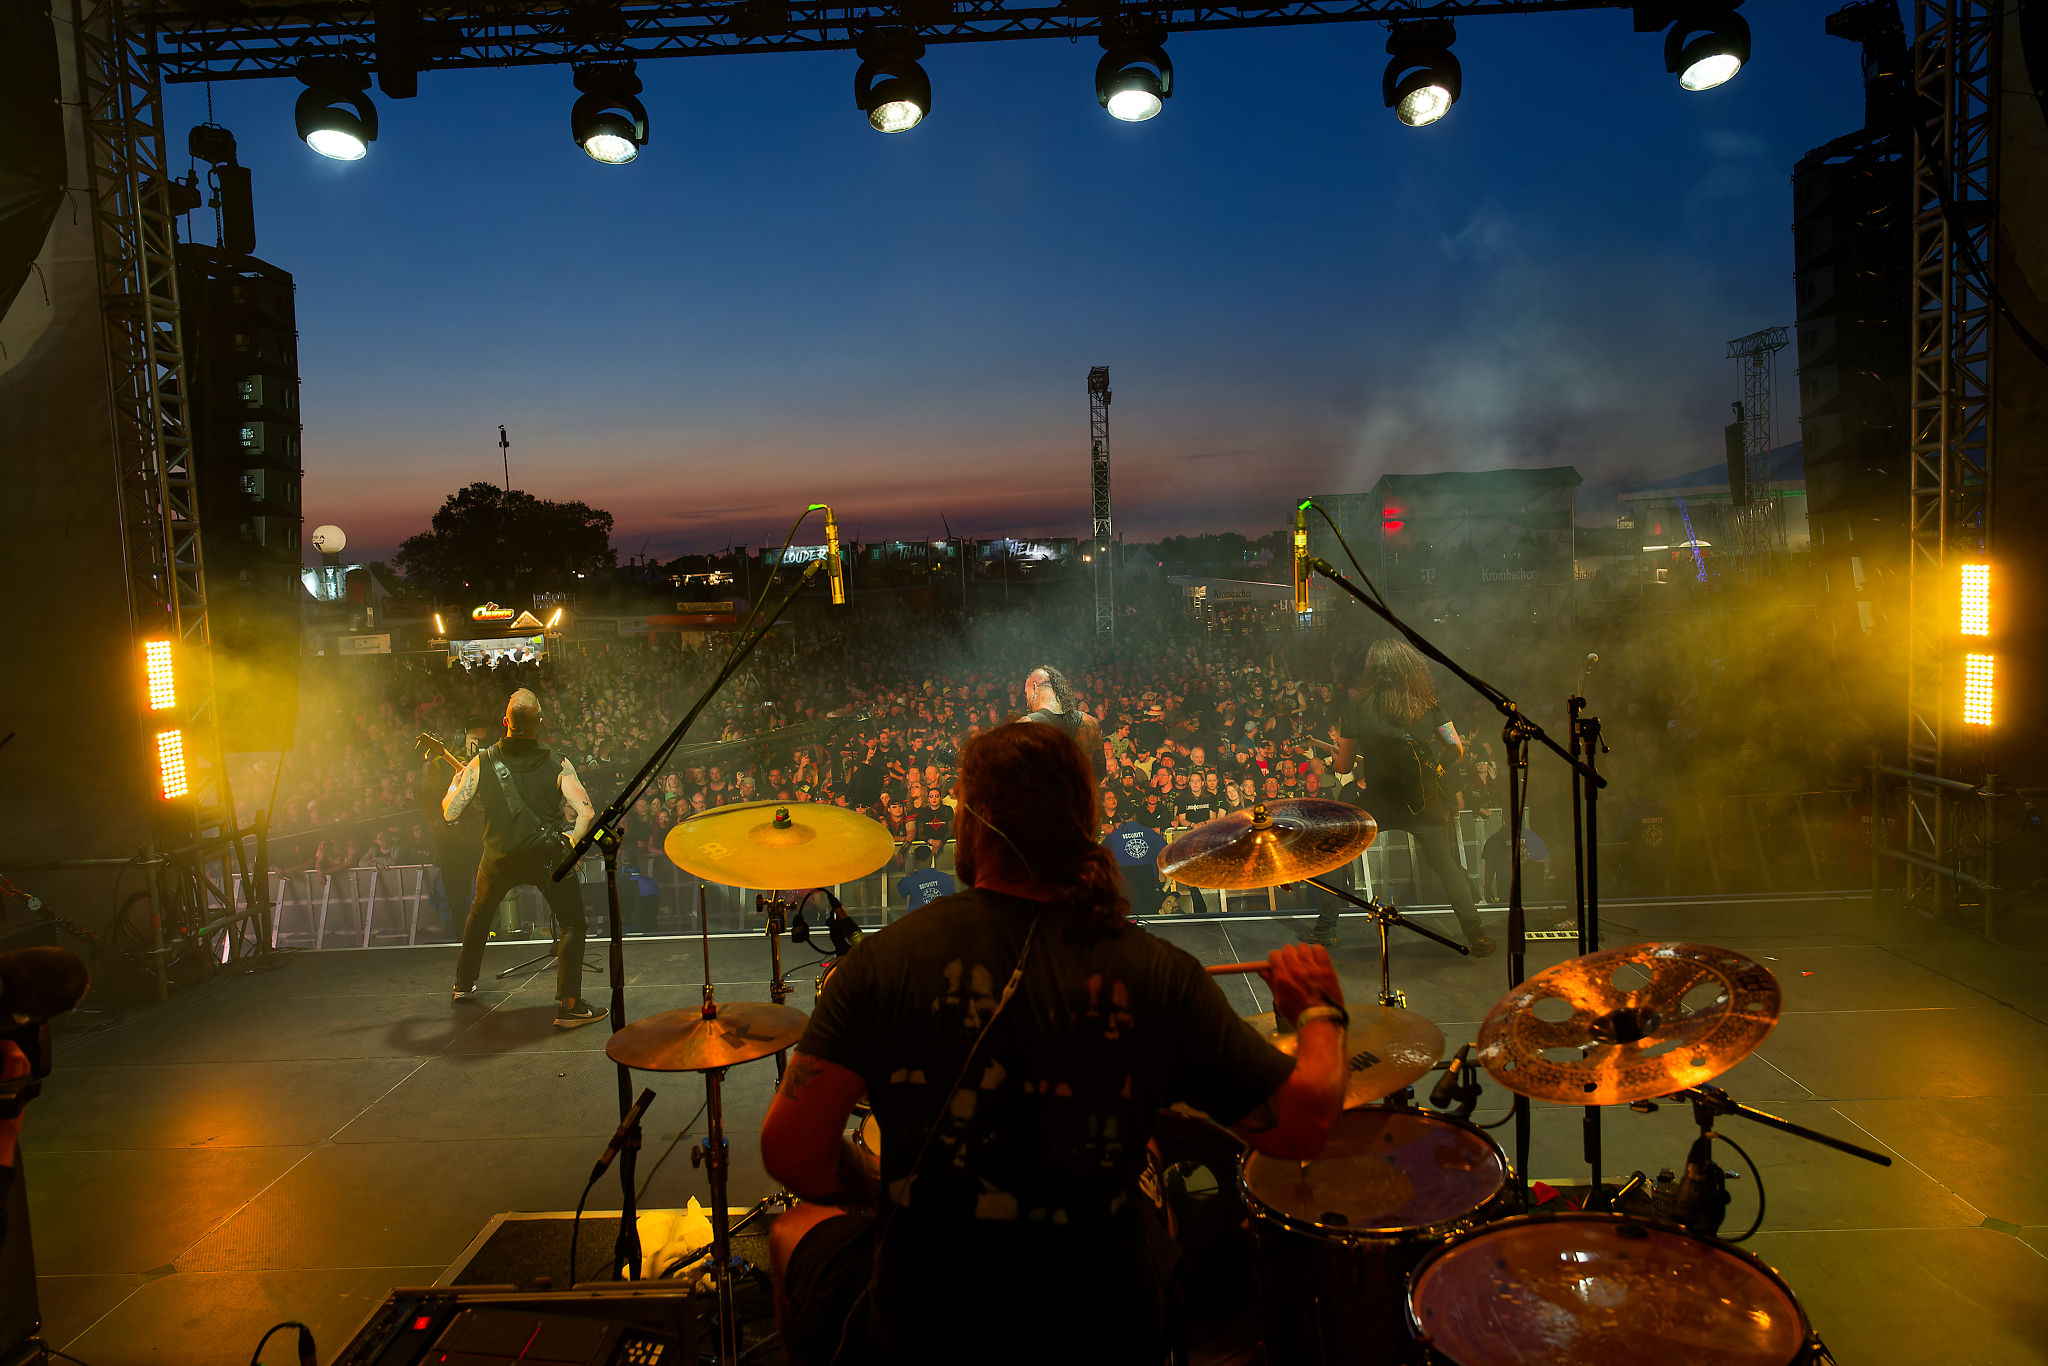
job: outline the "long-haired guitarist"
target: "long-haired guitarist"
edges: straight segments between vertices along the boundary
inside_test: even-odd
[[[573,878],[555,882],[549,875],[571,843],[581,838],[596,817],[592,804],[569,759],[555,755],[537,739],[543,719],[537,695],[523,688],[511,693],[505,715],[506,738],[471,758],[451,783],[441,805],[444,819],[453,823],[475,801],[484,812],[483,852],[455,976],[453,1000],[473,1001],[491,917],[504,897],[520,885],[534,885],[544,894],[558,926],[556,1026],[570,1028],[600,1020],[607,1012],[580,999],[580,984],[587,928],[580,887]],[[565,806],[575,814],[565,838],[561,816]]]
[[[1334,763],[1340,773],[1352,773],[1351,800],[1369,810],[1382,830],[1405,829],[1444,885],[1463,934],[1475,958],[1494,952],[1494,942],[1482,934],[1472,882],[1459,861],[1450,806],[1444,793],[1438,750],[1452,763],[1463,756],[1463,742],[1435,695],[1425,658],[1405,641],[1387,637],[1373,641],[1367,649],[1363,692],[1351,714],[1341,722]],[[1339,915],[1334,905],[1323,910],[1314,933],[1318,943],[1333,941]]]

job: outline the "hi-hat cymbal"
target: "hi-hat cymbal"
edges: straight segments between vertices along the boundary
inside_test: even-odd
[[[883,867],[894,853],[894,842],[885,826],[851,809],[815,803],[763,801],[716,808],[675,825],[664,839],[664,851],[675,864],[703,879],[729,886],[766,889],[786,889],[831,886],[863,877]]]
[[[1377,833],[1376,821],[1365,811],[1341,802],[1311,798],[1292,798],[1266,803],[1211,819],[1169,844],[1157,857],[1159,870],[1174,881],[1195,887],[1237,890],[1269,887],[1313,877],[1345,865],[1371,844]]]
[[[1501,1085],[1533,1098],[1579,1105],[1609,1105],[1668,1095],[1706,1081],[1734,1066],[1756,1048],[1777,1022],[1782,998],[1777,981],[1767,968],[1734,951],[1695,943],[1659,942],[1604,950],[1562,962],[1526,980],[1495,1005],[1480,1029],[1476,1058]]]
[[[1442,1057],[1445,1039],[1440,1029],[1422,1016],[1393,1006],[1347,1006],[1350,1018],[1346,1029],[1347,1071],[1342,1109],[1354,1109],[1397,1093],[1428,1073]],[[1278,1032],[1276,1015],[1270,1012],[1246,1017],[1246,1023],[1282,1051],[1293,1057],[1299,1037],[1293,1032]]]
[[[614,1032],[605,1049],[612,1061],[637,1069],[663,1071],[704,1071],[750,1061],[787,1049],[800,1038],[807,1019],[803,1012],[785,1006],[754,1002],[719,1003],[716,1016],[707,1020],[697,1006],[674,1010],[641,1019]]]

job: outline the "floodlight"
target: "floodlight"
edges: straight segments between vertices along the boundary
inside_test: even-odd
[[[1461,94],[1462,68],[1450,49],[1456,37],[1454,25],[1448,20],[1426,19],[1394,23],[1385,46],[1390,58],[1383,76],[1383,100],[1405,126],[1424,127],[1443,118]]]
[[[1678,76],[1681,87],[1689,92],[1715,88],[1734,77],[1751,56],[1751,35],[1748,25],[1730,4],[1706,4],[1683,9],[1665,36],[1666,70]]]
[[[1961,566],[1959,634],[1980,637],[1989,636],[1989,564],[1973,564]]]
[[[299,69],[299,77],[308,87],[297,100],[295,118],[298,134],[314,151],[333,160],[358,161],[366,156],[368,144],[378,137],[378,116],[374,105],[366,93],[369,81],[364,69],[345,63],[309,63]]]
[[[1105,50],[1094,75],[1098,101],[1114,118],[1128,122],[1151,120],[1162,110],[1164,100],[1172,96],[1173,64],[1163,51],[1163,32],[1156,31],[1143,35],[1104,36],[1100,39]]]
[[[863,60],[855,76],[856,106],[868,115],[871,128],[886,133],[906,131],[918,125],[930,110],[931,82],[917,60],[924,54],[924,43],[908,36],[871,40],[856,49]]]
[[[591,159],[603,164],[624,164],[633,161],[649,138],[648,114],[637,97],[643,88],[631,62],[581,64],[574,67],[573,83],[581,93],[571,110],[572,137]]]
[[[181,730],[173,729],[159,732],[156,738],[159,764],[160,788],[163,798],[167,800],[182,798],[189,794],[189,785]]]
[[[156,711],[166,710],[175,706],[175,685],[171,642],[165,639],[146,641],[145,646],[145,666],[149,710]]]
[[[1966,656],[1965,667],[1963,719],[1967,725],[1992,726],[1995,694],[1994,681],[1994,656],[1983,653],[1971,653]]]

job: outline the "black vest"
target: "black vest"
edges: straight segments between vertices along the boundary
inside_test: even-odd
[[[484,850],[487,858],[502,859],[533,847],[546,835],[562,828],[563,801],[558,785],[560,761],[549,749],[530,739],[511,737],[479,753],[479,796],[484,812]],[[502,789],[493,760],[502,758],[529,814],[541,824],[518,811]]]

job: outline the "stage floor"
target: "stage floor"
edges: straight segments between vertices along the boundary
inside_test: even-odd
[[[584,1176],[617,1122],[615,1075],[602,1056],[607,1028],[552,1029],[551,972],[493,982],[481,1005],[451,1006],[452,946],[290,954],[270,970],[214,981],[162,1006],[68,1032],[23,1138],[47,1340],[92,1366],[243,1364],[263,1327],[293,1317],[314,1326],[326,1362],[392,1285],[431,1282],[495,1213],[573,1209]],[[1758,1052],[1718,1082],[1738,1099],[1895,1156],[1888,1171],[1736,1118],[1722,1123],[1764,1166],[1769,1218],[1750,1248],[1785,1275],[1843,1365],[1920,1361],[1981,1365],[2048,1362],[2048,961],[1861,899],[1793,899],[1610,904],[1606,944],[1670,937],[1720,944],[1763,959],[1783,983],[1786,1016]],[[1505,953],[1475,964],[1410,935],[1396,939],[1395,982],[1456,1046],[1506,990]],[[679,1206],[706,1187],[687,1150],[701,1127],[701,1082],[660,1076],[641,1167],[647,1206]],[[702,970],[696,941],[629,941],[627,991],[634,1018],[699,1002]],[[1688,1109],[1670,1106],[1650,1117],[1610,1110],[1604,1126],[1608,1174],[1681,1165],[1692,1131]],[[755,1137],[775,1074],[769,1060],[733,1069],[726,1085],[736,1206],[768,1192]],[[1252,958],[1306,933],[1307,920],[1238,918],[1156,927],[1208,963]],[[1580,1180],[1578,1111],[1537,1107],[1530,1174],[1540,1180]],[[714,976],[722,1000],[766,1000],[767,944],[754,938],[713,941]],[[1348,919],[1337,956],[1353,1001],[1377,991],[1377,950],[1363,922]],[[810,1005],[812,954],[793,946],[784,954],[798,1008]],[[1257,979],[1226,979],[1245,1014],[1268,1006]],[[1726,1228],[1746,1228],[1756,1196],[1737,1181]],[[1566,942],[1532,945],[1531,971],[1570,956]],[[491,947],[486,971],[513,965],[532,947]],[[591,1210],[617,1210],[618,1186],[610,1177],[592,1193]],[[1489,1084],[1479,1120],[1503,1113],[1503,1092]],[[605,1001],[607,981],[591,975],[584,994]]]

